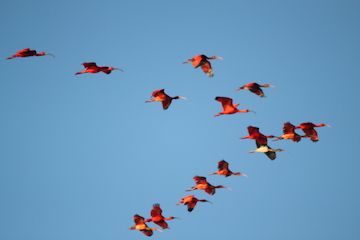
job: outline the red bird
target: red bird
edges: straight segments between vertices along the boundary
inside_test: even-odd
[[[275,150],[273,149],[267,145],[267,138],[274,138],[274,136],[272,135],[266,136],[262,134],[259,132],[259,128],[250,126],[248,128],[249,136],[239,138],[242,139],[247,139],[245,138],[251,139],[255,139],[256,144],[257,148],[256,150],[250,151],[248,152],[262,152],[266,154],[271,160],[274,160],[276,157],[276,152],[279,151],[284,151],[286,150],[278,149]]]
[[[203,199],[198,199],[194,197],[196,195],[188,195],[190,196],[183,197],[181,201],[175,205],[178,205],[184,203],[184,205],[187,205],[189,213],[190,212],[195,208],[195,207],[198,201],[199,202],[207,202],[211,203],[210,201]]]
[[[161,209],[159,204],[154,204],[150,214],[151,214],[151,218],[144,221],[147,222],[153,221],[153,222],[161,227],[163,228],[161,229],[167,229],[169,228],[168,225],[165,221],[166,220],[179,219],[181,218],[174,217],[164,218],[162,215],[162,209]]]
[[[132,230],[136,229],[140,231],[146,235],[147,236],[152,236],[153,234],[153,230],[156,230],[162,232],[162,231],[156,228],[150,228],[147,226],[143,217],[136,214],[134,217],[135,226],[129,228],[127,229]]]
[[[110,67],[102,66],[97,66],[95,62],[87,62],[89,63],[84,63],[82,64],[86,69],[80,72],[75,73],[75,75],[86,73],[97,73],[101,71],[102,72],[107,73],[105,74],[110,74],[112,70],[119,70],[123,71],[122,69]]]
[[[211,195],[215,194],[216,190],[216,188],[226,188],[230,190],[232,190],[231,188],[220,185],[218,186],[214,186],[207,182],[205,177],[196,176],[192,178],[196,181],[196,186],[193,187],[185,191],[191,191],[197,189],[201,190],[205,190],[205,192]]]
[[[166,94],[165,95],[164,89],[159,89],[161,90],[157,90],[152,93],[151,97],[154,97],[144,103],[155,101],[161,101],[163,106],[163,109],[166,110],[170,105],[173,99],[177,99],[181,98],[187,100],[185,99],[187,98],[178,96],[174,97],[171,97]]]
[[[274,141],[275,141],[283,139],[290,139],[294,141],[294,142],[298,142],[300,141],[302,137],[308,137],[306,136],[302,136],[298,135],[295,131],[295,126],[293,125],[289,122],[285,123],[284,122],[283,133],[284,133],[281,137],[271,140]]]
[[[17,57],[24,57],[37,56],[50,55],[54,57],[56,57],[52,54],[43,52],[39,53],[36,53],[36,50],[30,50],[30,48],[27,48],[19,51],[14,55],[10,57],[6,58],[7,59],[11,59]]]
[[[221,160],[223,161],[218,162],[218,171],[214,173],[209,173],[208,175],[218,174],[219,175],[224,175],[226,177],[233,175],[242,175],[246,177],[248,177],[247,175],[239,172],[237,173],[233,173],[233,172],[229,170],[228,165],[229,165],[225,160]]]
[[[311,139],[314,143],[315,142],[319,140],[317,132],[314,128],[315,127],[322,127],[324,126],[331,127],[330,125],[322,124],[324,123],[316,125],[310,122],[305,122],[307,123],[302,123],[297,127],[294,128],[296,129],[301,128],[303,130],[307,137],[310,137],[310,141]]]
[[[259,85],[258,83],[251,83],[247,84],[239,88],[235,89],[235,91],[242,90],[240,89],[245,89],[249,90],[257,95],[261,97],[265,97],[265,96],[261,88],[259,87],[271,87],[275,88],[275,86],[267,84],[263,85]]]
[[[254,111],[246,109],[242,110],[238,110],[237,107],[241,104],[234,104],[233,106],[233,101],[231,98],[223,97],[216,97],[215,100],[221,102],[222,104],[223,110],[224,111],[217,114],[213,117],[219,116],[223,114],[233,114],[239,112],[252,112],[256,113]]]
[[[183,62],[183,64],[185,63],[192,62],[192,66],[194,66],[194,68],[198,68],[200,66],[206,75],[207,73],[208,75],[208,77],[213,77],[214,75],[210,62],[206,59],[214,59],[216,58],[224,60],[223,59],[223,58],[215,56],[209,57],[208,57],[204,55],[198,55],[194,57],[185,62]]]
[[[254,139],[262,145],[267,144],[267,138],[274,138],[274,136],[272,135],[266,136],[260,133],[258,127],[249,126],[248,128],[249,136],[239,138],[242,139]]]

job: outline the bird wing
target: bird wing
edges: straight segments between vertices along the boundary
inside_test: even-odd
[[[154,223],[158,225],[164,229],[165,229],[169,228],[167,223],[163,220],[159,221],[154,221]]]
[[[136,224],[144,223],[144,217],[141,216],[136,214],[135,216],[134,214],[134,220],[135,224]]]
[[[195,183],[207,183],[207,182],[205,177],[198,176],[196,176],[192,178],[197,182]]]
[[[262,89],[258,87],[259,88],[253,88],[249,89],[251,92],[257,94],[255,95],[263,96],[264,94]]]
[[[86,68],[88,69],[89,68],[98,68],[98,67],[95,62],[89,62],[81,64]]]
[[[167,108],[171,105],[172,99],[169,97],[167,97],[163,102],[162,100],[162,105],[164,110],[169,109]]]
[[[154,204],[150,214],[152,217],[161,216],[162,212],[162,209],[161,209],[159,204]]]
[[[248,129],[249,135],[260,135],[259,128],[250,126],[246,129]]]
[[[218,165],[218,169],[221,170],[227,170],[228,168],[228,163],[225,161],[223,160],[219,162]]]
[[[269,151],[265,153],[270,159],[271,160],[275,160],[276,158],[276,152],[272,151]]]
[[[224,109],[229,107],[229,106],[233,107],[233,100],[231,98],[223,97],[216,97],[215,100],[221,102]]]
[[[153,231],[150,229],[151,230],[146,229],[145,230],[141,230],[141,232],[142,232],[147,236],[152,236],[153,235]]]
[[[189,60],[192,61],[192,67],[193,65],[195,69],[196,68],[200,66],[201,66],[203,58],[202,55],[198,55]]]
[[[206,60],[205,60],[203,64],[202,63],[201,67],[204,73],[208,73],[212,68],[210,62]]]
[[[151,94],[151,96],[155,97],[160,93],[164,93],[164,89],[160,89],[155,91]]]
[[[31,48],[25,48],[27,49],[23,49],[17,52],[18,54],[25,53],[30,51],[34,51],[29,49]]]
[[[214,188],[209,187],[205,189],[205,192],[211,195],[214,195],[216,191],[216,189]]]
[[[289,122],[285,123],[284,122],[283,133],[286,134],[291,133],[295,133],[295,126],[293,125]]]

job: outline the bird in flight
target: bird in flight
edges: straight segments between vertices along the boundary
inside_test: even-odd
[[[233,100],[231,98],[223,97],[216,97],[215,100],[221,102],[222,104],[223,110],[224,111],[217,114],[213,116],[215,117],[218,116],[225,114],[233,114],[239,112],[252,112],[256,113],[253,111],[248,109],[240,110],[237,109],[237,106],[241,105],[239,104],[233,104]]]
[[[187,206],[189,212],[193,211],[193,210],[195,207],[198,201],[199,202],[206,202],[213,203],[205,199],[198,199],[194,197],[196,195],[190,195],[188,196],[183,197],[181,201],[175,205],[178,205],[183,204]]]
[[[54,57],[56,57],[53,54],[44,52],[37,53],[36,50],[32,50],[29,48],[25,48],[27,49],[23,49],[19,51],[14,55],[10,57],[9,57],[5,59],[10,59],[18,57],[24,57],[37,56],[50,55]]]
[[[204,72],[204,73],[208,75],[208,77],[213,77],[214,75],[210,62],[209,63],[208,59],[216,59],[216,58],[224,60],[223,59],[223,58],[215,56],[209,57],[208,57],[205,55],[197,55],[185,62],[183,62],[183,64],[186,63],[191,62],[195,69],[196,68],[201,67]]]
[[[108,74],[109,74],[113,71],[111,70],[117,70],[124,71],[121,69],[112,67],[102,66],[97,66],[95,62],[87,62],[82,64],[85,68],[86,69],[80,72],[75,73],[75,75],[86,73],[97,73],[102,72]]]
[[[162,232],[162,231],[156,228],[149,228],[146,224],[144,219],[145,218],[141,216],[136,214],[135,216],[134,214],[134,219],[135,225],[132,227],[128,228],[129,230],[133,230],[135,229],[140,231],[147,236],[152,236],[153,234],[153,230],[159,231]]]
[[[224,175],[226,177],[233,175],[242,175],[246,177],[248,177],[247,175],[239,172],[238,173],[234,173],[231,171],[230,171],[228,166],[229,166],[228,162],[224,161],[226,160],[222,160],[218,162],[218,171],[217,171],[213,173],[209,173],[208,175],[212,175],[215,174],[220,175]]]
[[[166,224],[165,220],[179,219],[181,218],[173,217],[169,217],[167,218],[163,217],[162,213],[162,209],[161,209],[159,204],[155,204],[154,203],[153,208],[150,213],[151,217],[150,219],[145,220],[145,222],[149,222],[153,221],[153,222],[161,227],[163,228],[161,229],[167,229],[169,228],[167,222]]]
[[[168,96],[164,91],[164,89],[154,91],[151,95],[151,97],[154,97],[144,103],[155,101],[161,101],[164,110],[168,109],[173,99],[179,99],[181,98],[187,100],[185,99],[187,98],[178,96],[172,97]]]
[[[263,85],[258,85],[260,84],[253,82],[255,83],[250,83],[236,89],[234,90],[237,91],[242,89],[246,89],[249,90],[253,93],[254,93],[259,96],[261,97],[265,97],[265,96],[262,89],[260,88],[263,87],[271,87],[276,88],[275,86],[267,84]]]

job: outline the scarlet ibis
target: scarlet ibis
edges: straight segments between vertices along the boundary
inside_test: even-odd
[[[240,139],[246,139],[246,138],[250,139],[254,139],[261,144],[267,144],[267,138],[274,138],[274,136],[272,135],[266,136],[260,133],[258,127],[248,126],[250,127],[247,127],[249,134],[249,136],[244,137],[240,137]]]
[[[188,206],[187,207],[189,212],[193,211],[193,210],[195,207],[198,201],[199,202],[206,202],[213,203],[205,199],[198,199],[194,197],[196,195],[188,195],[190,196],[183,197],[181,201],[175,205],[183,204]]]
[[[233,106],[233,101],[231,98],[223,97],[216,97],[215,100],[221,102],[222,104],[223,110],[224,111],[217,114],[213,116],[215,117],[218,116],[225,114],[233,114],[239,112],[252,112],[256,113],[254,111],[246,109],[242,110],[238,110],[237,107],[241,104],[234,104]]]
[[[196,176],[192,178],[196,181],[196,186],[193,187],[185,191],[191,191],[197,189],[201,190],[205,190],[205,192],[211,195],[215,194],[216,190],[216,188],[226,188],[230,190],[232,190],[231,188],[220,185],[218,186],[214,186],[207,182],[206,177]]]
[[[267,138],[274,138],[274,136],[272,135],[266,136],[262,134],[259,132],[259,128],[251,126],[248,127],[249,136],[239,138],[242,139],[247,139],[245,138],[251,139],[255,139],[256,144],[257,148],[256,150],[250,151],[248,152],[262,152],[266,154],[271,160],[274,160],[276,157],[276,153],[274,152],[280,151],[284,151],[286,150],[278,149],[274,150],[267,145]]]
[[[223,58],[215,56],[209,57],[208,57],[205,55],[197,55],[185,62],[183,62],[183,64],[186,63],[191,62],[194,67],[194,68],[198,68],[200,66],[204,72],[204,73],[208,75],[208,77],[213,77],[214,75],[210,62],[209,63],[208,59],[216,59],[216,58],[224,60],[223,59]]]
[[[257,95],[261,97],[265,97],[265,96],[261,88],[259,87],[271,87],[275,88],[275,86],[267,84],[263,85],[258,85],[260,84],[253,82],[255,83],[250,83],[243,86],[239,88],[235,89],[235,91],[242,90],[240,89],[245,89],[249,90]]]
[[[170,105],[173,99],[177,99],[181,98],[187,100],[185,99],[187,98],[178,96],[174,97],[171,97],[166,94],[165,95],[164,89],[159,89],[161,90],[157,90],[152,93],[151,97],[154,97],[144,103],[155,101],[161,101],[163,106],[163,109],[166,110]]]
[[[95,62],[87,62],[82,64],[86,69],[80,72],[75,73],[75,75],[86,73],[97,73],[101,71],[102,72],[107,73],[105,74],[110,74],[112,70],[119,70],[123,71],[122,69],[110,67],[102,66],[97,66]]]
[[[135,226],[129,228],[127,229],[132,230],[136,229],[140,231],[146,235],[147,236],[152,236],[153,234],[153,230],[156,230],[162,232],[162,231],[156,228],[149,228],[146,224],[144,219],[145,218],[141,216],[136,214],[134,217]]]
[[[306,135],[306,136],[310,137],[310,141],[311,140],[314,142],[318,141],[319,139],[317,132],[314,128],[315,127],[321,127],[325,126],[330,127],[332,126],[326,124],[322,124],[324,123],[316,125],[311,122],[305,122],[307,123],[302,123],[298,126],[294,128],[296,129],[301,128]]]
[[[36,52],[36,50],[30,50],[30,48],[27,48],[19,51],[14,55],[10,57],[6,58],[7,59],[11,59],[17,57],[24,57],[37,56],[50,55],[54,57],[56,57],[52,54],[43,52],[39,53]]]
[[[290,139],[294,141],[295,142],[299,142],[301,139],[301,137],[308,137],[306,136],[301,136],[295,132],[295,126],[293,125],[289,122],[285,123],[284,122],[283,133],[284,133],[281,137],[271,140],[274,141],[275,141],[283,139]]]
[[[173,217],[164,218],[162,215],[162,209],[161,209],[159,204],[154,204],[150,214],[151,214],[151,218],[144,221],[147,222],[153,221],[153,222],[161,227],[163,228],[161,229],[165,229],[169,228],[168,225],[165,221],[166,220],[179,219],[181,218]]]
[[[224,175],[226,177],[233,175],[242,175],[246,177],[248,177],[247,175],[239,172],[237,173],[233,173],[233,172],[229,170],[228,166],[229,164],[225,160],[221,160],[223,161],[218,162],[218,171],[213,173],[209,173],[208,175],[218,174],[219,175]]]

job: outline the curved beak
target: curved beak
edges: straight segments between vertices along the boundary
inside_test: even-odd
[[[250,112],[252,112],[256,114],[256,112],[251,110],[247,110]]]
[[[245,174],[241,173],[240,175],[242,175],[246,177],[249,177]]]
[[[213,57],[209,57],[208,59],[215,59],[215,58],[223,60],[223,58],[215,56],[211,56]]]
[[[180,97],[180,96],[178,97],[186,100],[188,99],[184,97]]]
[[[162,232],[162,230],[155,228],[150,229],[152,230],[156,230]]]
[[[113,70],[117,70],[124,71],[121,69],[117,68],[113,68]]]
[[[54,57],[55,57],[53,54],[49,53],[43,53],[46,55],[50,55]]]
[[[323,126],[332,127],[330,125],[326,125],[326,124]]]
[[[268,85],[268,87],[271,87],[276,88],[276,87],[272,85]]]

